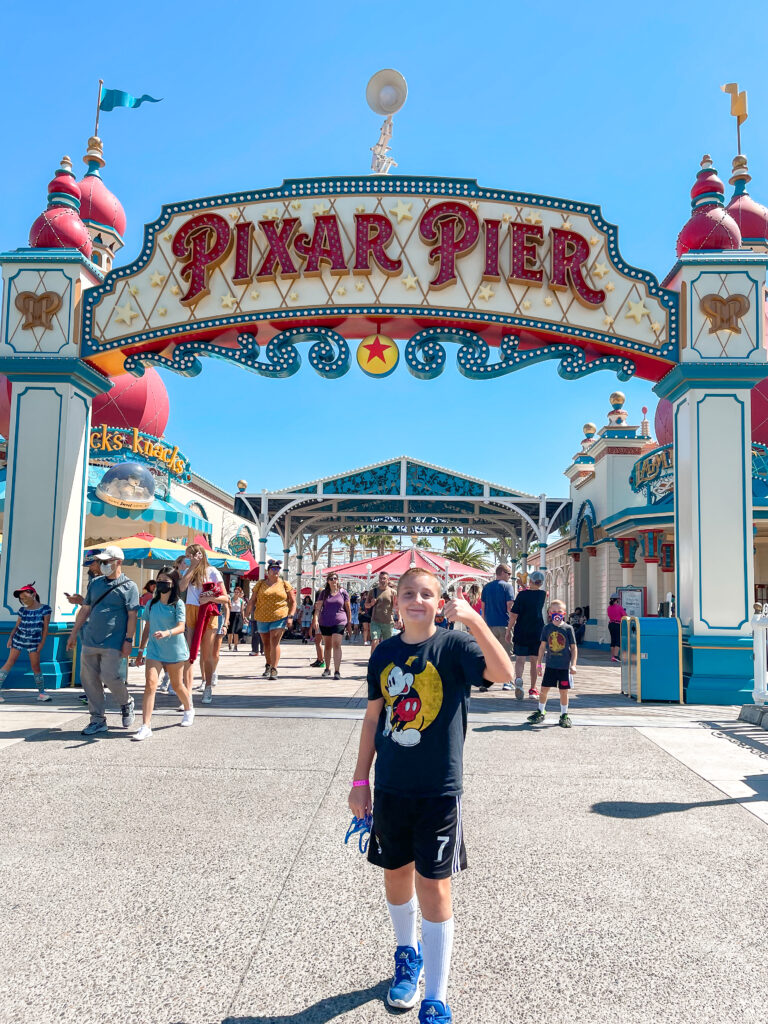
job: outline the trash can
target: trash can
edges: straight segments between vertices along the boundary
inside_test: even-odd
[[[621,621],[621,658],[622,692],[637,701],[683,702],[682,647],[682,633],[680,620],[676,618],[650,617],[627,617]]]

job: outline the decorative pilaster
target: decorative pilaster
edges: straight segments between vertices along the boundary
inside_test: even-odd
[[[633,570],[636,563],[639,542],[633,537],[615,538],[614,543],[618,553],[619,563],[623,570],[622,579],[622,586],[631,586]]]
[[[766,255],[741,250],[685,253],[680,262],[681,361],[654,389],[672,402],[675,445],[675,544],[677,612],[683,626],[684,681],[686,700],[699,703],[726,704],[750,702],[752,690],[752,642],[750,621],[753,590],[751,444],[751,389],[768,375],[764,331]]]
[[[11,594],[20,586],[34,581],[42,602],[52,607],[48,639],[40,658],[46,686],[53,688],[70,683],[71,660],[64,647],[77,611],[65,598],[65,592],[77,592],[80,586],[85,524],[88,446],[92,396],[108,391],[112,382],[78,358],[81,289],[95,283],[88,260],[77,250],[24,249],[0,255],[5,281],[2,324],[0,331],[0,370],[11,382],[11,411],[8,444],[3,544],[0,559],[0,645],[4,642],[16,619],[18,602]],[[5,685],[33,686],[29,662],[21,657]]]

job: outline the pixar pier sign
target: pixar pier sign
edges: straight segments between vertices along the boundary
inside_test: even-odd
[[[559,358],[567,376],[609,367],[625,378],[636,372],[656,381],[677,358],[676,295],[661,287],[653,275],[625,264],[620,255],[615,227],[605,222],[598,207],[559,199],[486,189],[466,180],[375,176],[287,181],[278,189],[208,198],[164,207],[160,219],[146,228],[143,252],[132,265],[112,271],[100,286],[89,290],[84,301],[83,357],[107,372],[141,371],[141,364],[153,361],[185,373],[197,372],[200,353],[230,358],[266,375],[286,376],[300,364],[296,345],[311,342],[310,364],[333,377],[350,368],[346,340],[376,334],[406,340],[406,364],[417,375],[432,376],[443,368],[445,342],[458,342],[460,370],[479,377],[507,372],[532,359]]]

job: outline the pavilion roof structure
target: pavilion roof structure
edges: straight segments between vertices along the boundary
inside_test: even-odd
[[[236,495],[234,513],[255,523],[263,540],[273,531],[281,536],[286,551],[302,538],[305,542],[319,536],[337,537],[355,533],[388,533],[406,536],[429,536],[446,533],[481,538],[520,538],[522,544],[535,540],[546,542],[547,536],[571,520],[571,499],[530,494],[502,484],[484,480],[402,455],[381,462],[278,490]]]

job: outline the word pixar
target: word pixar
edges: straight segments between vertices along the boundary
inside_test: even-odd
[[[233,229],[225,218],[213,212],[193,216],[176,231],[172,241],[172,252],[183,264],[181,275],[189,287],[181,302],[190,307],[207,294],[211,271],[222,264],[234,249],[234,285],[248,284],[255,278],[260,281],[318,276],[326,269],[333,275],[368,275],[375,268],[390,276],[401,275],[404,262],[387,254],[396,229],[386,214],[355,213],[354,251],[349,257],[345,254],[337,214],[315,214],[312,236],[300,231],[300,219],[292,217],[257,222],[263,245],[259,250],[255,243],[256,226],[249,220],[238,222]],[[537,288],[544,284],[544,270],[537,257],[545,239],[544,227],[514,222],[504,226],[505,240],[500,219],[481,219],[467,204],[446,200],[426,209],[419,221],[417,239],[429,248],[428,257],[436,272],[428,288],[438,290],[457,283],[456,262],[470,255],[482,238],[484,245],[483,280],[501,281],[500,255],[504,245],[509,247],[509,282]],[[572,292],[582,304],[592,309],[604,303],[606,292],[592,288],[586,279],[584,266],[590,255],[589,242],[581,235],[571,230],[550,228],[549,288]],[[259,261],[254,273],[254,251]]]

